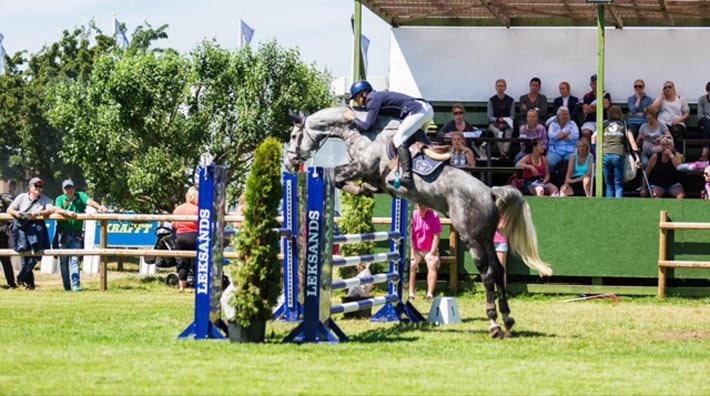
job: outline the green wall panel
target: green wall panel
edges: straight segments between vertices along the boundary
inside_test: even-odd
[[[531,207],[538,236],[541,258],[551,264],[556,276],[626,277],[657,278],[659,222],[660,210],[667,210],[672,221],[710,222],[710,202],[697,199],[676,200],[672,199],[630,198],[616,199],[571,197],[565,198],[542,197],[526,197]],[[710,260],[710,231],[677,231],[670,238],[669,257],[679,260]],[[510,275],[533,274],[530,270],[514,256],[509,256],[508,265]],[[675,277],[710,278],[710,271],[698,269],[694,270],[675,270]],[[389,196],[378,195],[375,216],[389,216]],[[464,273],[477,273],[469,254],[465,254]]]

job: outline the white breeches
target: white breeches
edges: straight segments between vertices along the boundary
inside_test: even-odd
[[[433,119],[434,111],[431,105],[424,101],[418,101],[423,107],[417,112],[409,115],[402,120],[398,129],[393,138],[393,142],[396,148],[401,145],[418,130],[427,126]]]

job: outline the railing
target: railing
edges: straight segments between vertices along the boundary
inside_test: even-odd
[[[710,231],[710,223],[676,222],[671,222],[666,211],[661,211],[660,213],[659,232],[660,230],[659,239],[658,282],[658,297],[662,299],[665,295],[666,283],[666,270],[669,268],[703,268],[710,269],[710,261],[696,261],[668,260],[667,255],[668,230],[705,230]]]
[[[76,217],[69,218],[64,216],[55,214],[33,218],[33,220],[45,220],[49,219],[60,220],[76,219],[81,220],[94,220],[99,221],[100,233],[98,248],[88,249],[51,249],[33,252],[29,251],[18,252],[12,249],[0,249],[0,256],[83,256],[103,256],[99,267],[100,291],[107,291],[107,262],[106,255],[139,257],[144,256],[167,257],[195,257],[196,251],[188,251],[144,249],[109,248],[107,245],[108,221],[112,220],[136,222],[163,221],[198,221],[197,215],[139,214],[119,214],[107,213],[105,214],[76,214]],[[243,216],[225,215],[225,222],[240,224],[244,220]],[[10,214],[0,213],[0,221],[10,221],[14,219]],[[223,257],[228,259],[237,257],[235,252],[224,252]],[[282,217],[277,220],[282,221]]]

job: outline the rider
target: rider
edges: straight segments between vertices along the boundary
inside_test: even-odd
[[[393,137],[393,141],[400,159],[402,174],[400,181],[402,186],[410,187],[414,184],[411,172],[411,157],[406,142],[418,130],[432,121],[434,112],[432,106],[423,99],[413,97],[397,92],[382,92],[374,91],[370,83],[364,80],[352,83],[350,100],[354,100],[359,106],[366,106],[367,114],[365,121],[356,118],[353,112],[346,112],[344,116],[347,121],[353,121],[359,130],[366,132],[373,126],[377,116],[381,114],[400,118],[402,120],[397,131]]]

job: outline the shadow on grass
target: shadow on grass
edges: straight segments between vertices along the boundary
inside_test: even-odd
[[[403,336],[403,333],[414,331],[430,331],[433,327],[428,323],[424,322],[415,324],[403,323],[399,323],[389,327],[382,327],[368,330],[353,336],[349,336],[350,342],[369,343],[394,342],[410,342],[418,340],[419,337],[413,336]]]

